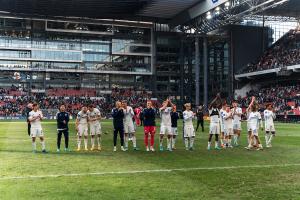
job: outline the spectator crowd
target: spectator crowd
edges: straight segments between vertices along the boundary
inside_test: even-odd
[[[253,63],[249,63],[241,72],[242,73],[246,73],[265,70],[277,68],[283,68],[289,66],[300,64],[300,28],[293,30],[291,30],[280,39],[265,52],[262,57],[259,58],[258,62]]]
[[[256,96],[256,98],[258,102],[262,107],[266,104],[268,103],[272,103],[273,107],[277,114],[284,114],[287,112],[291,114],[300,114],[299,106],[300,104],[300,83],[297,84],[291,85],[277,85],[270,87],[263,87],[256,91],[253,90],[249,92],[248,93],[246,97],[240,97],[239,96],[238,101],[241,106],[241,107],[245,108],[249,105],[252,96]]]
[[[21,117],[26,115],[26,107],[29,102],[36,102],[40,105],[40,109],[44,110],[46,116],[52,116],[56,113],[58,108],[60,104],[65,104],[67,109],[71,116],[75,117],[80,110],[83,105],[88,105],[92,104],[101,111],[104,116],[108,117],[110,114],[116,100],[127,100],[129,105],[136,107],[145,106],[146,100],[151,98],[151,93],[146,91],[138,91],[132,88],[128,89],[122,89],[116,88],[112,89],[111,94],[106,94],[91,96],[88,95],[84,96],[77,95],[77,93],[84,94],[95,94],[92,92],[84,93],[83,90],[78,90],[78,92],[75,92],[76,90],[71,89],[69,95],[66,93],[66,89],[54,89],[49,90],[50,92],[43,93],[33,94],[29,96],[22,92],[16,93],[18,90],[13,86],[8,89],[0,88],[0,116],[11,117]],[[55,95],[57,94],[62,94],[60,95]]]

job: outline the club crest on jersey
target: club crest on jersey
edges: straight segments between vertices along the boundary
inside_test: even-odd
[[[217,3],[219,1],[217,0],[212,0],[213,3]]]

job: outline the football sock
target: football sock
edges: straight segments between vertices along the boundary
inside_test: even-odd
[[[237,142],[238,136],[236,135],[235,134],[233,140],[234,144],[235,144],[239,143]]]
[[[96,138],[98,146],[101,146],[101,137],[99,136],[97,136],[97,140]]]
[[[78,138],[77,142],[78,148],[79,149],[81,145],[81,138]]]
[[[160,141],[160,146],[163,146],[163,139],[160,139],[159,143]]]
[[[45,141],[41,141],[42,150],[45,150]]]
[[[170,149],[171,147],[171,139],[169,138],[167,138],[167,148]]]
[[[128,136],[125,136],[124,138],[125,148],[128,148]]]
[[[195,138],[193,137],[191,137],[190,140],[190,147],[193,148]]]
[[[272,138],[273,138],[273,134],[270,134],[268,141],[268,144],[271,144]]]
[[[152,148],[154,145],[154,138],[155,134],[151,134],[150,139],[150,144]]]
[[[148,146],[148,138],[149,134],[147,133],[145,133],[144,136],[144,143],[147,148]]]
[[[211,142],[208,142],[208,147],[212,146],[211,145]]]
[[[84,142],[85,148],[87,148],[88,140],[87,138],[84,138]]]
[[[137,144],[136,146],[136,136],[134,136],[136,135],[132,136],[133,147],[136,148]]]
[[[185,147],[188,148],[188,144],[189,144],[188,138],[186,138],[184,139],[185,143]]]
[[[269,139],[269,134],[265,134],[265,137],[266,145],[270,144],[268,143]]]
[[[35,152],[36,149],[36,142],[32,142],[32,147]]]
[[[175,147],[176,139],[177,138],[173,138],[172,141],[172,148],[174,148]]]
[[[91,137],[91,142],[92,148],[94,148],[95,138],[93,137]]]

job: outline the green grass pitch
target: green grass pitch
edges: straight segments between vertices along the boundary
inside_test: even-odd
[[[248,151],[244,149],[246,142],[245,124],[243,124],[242,145],[237,148],[218,151],[207,151],[207,122],[204,133],[200,132],[196,133],[195,151],[184,151],[181,134],[177,143],[177,150],[170,152],[158,152],[158,133],[155,142],[156,152],[145,152],[143,144],[143,134],[141,126],[137,132],[140,151],[136,152],[132,150],[132,142],[128,152],[112,152],[112,122],[108,120],[102,122],[102,128],[109,133],[103,136],[103,152],[82,152],[56,153],[56,125],[54,121],[43,121],[43,126],[46,138],[46,144],[49,154],[32,153],[31,141],[26,132],[26,122],[0,121],[0,200],[39,199],[57,199],[61,200],[92,199],[135,199],[139,200],[158,199],[189,199],[270,199],[274,200],[283,199],[300,199],[300,125],[276,123],[277,135],[273,142],[273,148],[260,151]],[[73,151],[76,147],[76,140],[74,128],[74,122],[70,123],[71,131],[70,146]],[[261,140],[264,141],[264,135],[260,133]],[[40,145],[38,141],[37,146],[40,152]],[[182,131],[181,125],[178,132]]]

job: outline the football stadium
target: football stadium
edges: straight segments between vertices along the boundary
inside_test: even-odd
[[[300,199],[300,0],[0,0],[0,200],[71,199],[86,200],[97,199],[151,200],[274,199]]]

